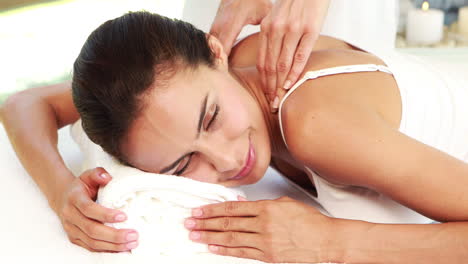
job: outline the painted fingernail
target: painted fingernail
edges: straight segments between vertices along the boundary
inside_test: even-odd
[[[122,221],[126,220],[126,216],[123,214],[118,214],[114,217],[115,221]]]
[[[273,102],[273,105],[272,105],[274,109],[277,109],[279,106],[279,98],[280,97],[276,96]]]
[[[98,176],[103,179],[107,179],[108,177],[108,175],[106,173],[102,173]]]
[[[192,210],[192,216],[198,217],[202,216],[203,213],[201,209],[197,208],[193,209]]]
[[[238,200],[241,201],[248,201],[245,197],[238,195]]]
[[[209,245],[208,248],[210,251],[217,252],[219,249],[219,247],[214,245]]]
[[[194,220],[188,219],[184,222],[185,227],[190,228],[191,228],[195,227],[196,224]]]
[[[287,80],[284,85],[283,88],[286,90],[290,89],[291,83],[291,81],[289,80]]]
[[[126,239],[128,242],[132,241],[136,241],[138,238],[138,234],[135,232],[131,232],[127,234]]]
[[[196,240],[200,239],[201,235],[200,232],[194,231],[192,232],[190,232],[190,239],[195,240]]]
[[[128,243],[126,246],[128,249],[133,249],[137,247],[138,244],[139,243],[135,241],[135,242]]]

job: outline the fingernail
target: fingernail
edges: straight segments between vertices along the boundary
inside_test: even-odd
[[[126,245],[128,249],[133,249],[137,247],[138,243],[139,242],[134,241],[136,242],[127,243],[129,244]]]
[[[123,214],[118,214],[114,217],[115,221],[122,221],[126,220],[126,216]]]
[[[269,99],[272,103],[275,97],[275,93],[272,93],[268,95],[269,97]]]
[[[200,232],[194,231],[192,232],[190,232],[190,239],[195,240],[196,240],[200,239],[201,235]]]
[[[103,179],[107,179],[108,177],[106,173],[102,173],[98,176]]]
[[[283,87],[286,91],[287,90],[289,89],[291,85],[291,81],[289,80],[287,80],[284,85]]]
[[[279,98],[277,95],[274,100],[272,105],[273,107],[273,108],[277,109],[279,105]]]
[[[275,112],[276,114],[278,110],[276,107],[275,109],[272,102],[270,109],[271,113],[275,114]]]
[[[192,216],[193,216],[197,217],[202,216],[203,213],[201,209],[197,208],[193,209],[192,210]]]
[[[138,234],[135,232],[131,232],[127,234],[126,239],[128,241],[136,241],[138,238]]]
[[[190,228],[191,228],[195,227],[196,224],[194,220],[188,219],[184,222],[185,227]]]
[[[209,245],[208,248],[211,252],[212,251],[217,252],[219,249],[219,247],[214,245]]]
[[[238,200],[241,201],[248,201],[245,197],[238,195]]]

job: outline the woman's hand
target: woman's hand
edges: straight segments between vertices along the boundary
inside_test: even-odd
[[[102,224],[105,222],[121,222],[126,220],[126,215],[120,211],[106,208],[94,202],[96,199],[99,186],[105,186],[111,179],[110,175],[102,168],[97,168],[86,171],[70,183],[65,191],[59,195],[56,211],[71,242],[93,252],[114,252],[127,251],[137,246],[138,233],[134,230],[126,229],[116,229]]]
[[[329,5],[329,0],[277,0],[269,14],[261,21],[260,41],[260,45],[257,62],[257,68],[260,72],[265,94],[268,94],[273,112],[279,107],[279,103],[286,92],[298,79],[303,71],[321,30]]]
[[[318,262],[327,261],[327,253],[334,227],[332,218],[323,215],[314,208],[287,197],[283,197],[275,200],[230,202],[208,205],[192,210],[192,218],[185,220],[185,225],[190,231],[190,239],[197,242],[209,244],[209,250],[216,254],[245,258],[255,259],[268,262]]]

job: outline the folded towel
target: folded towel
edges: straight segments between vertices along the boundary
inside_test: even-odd
[[[189,232],[183,225],[185,218],[190,217],[192,208],[198,207],[206,204],[237,200],[238,195],[246,196],[239,189],[227,188],[221,185],[206,183],[172,175],[164,175],[146,172],[130,167],[121,164],[95,144],[91,142],[81,127],[80,119],[71,128],[71,133],[74,140],[79,146],[85,157],[84,169],[99,167],[105,168],[113,178],[107,185],[99,189],[97,203],[106,207],[121,210],[127,214],[127,220],[119,223],[106,223],[106,225],[118,228],[127,228],[136,229],[139,233],[139,246],[130,252],[134,255],[145,256],[149,259],[159,256],[178,256],[182,251],[185,255],[205,253],[209,253],[206,245],[193,242],[188,238]]]
[[[84,157],[82,170],[98,167],[104,167],[114,178],[104,187],[99,189],[97,202],[106,207],[122,210],[127,214],[128,220],[118,223],[106,223],[106,225],[118,228],[127,228],[136,229],[139,233],[139,246],[130,253],[99,253],[101,258],[100,263],[124,264],[131,263],[141,263],[183,264],[192,263],[215,264],[266,264],[261,261],[250,259],[216,255],[208,252],[206,245],[192,242],[188,237],[189,232],[183,225],[184,219],[190,216],[191,208],[211,203],[237,200],[237,195],[246,196],[240,188],[229,188],[219,185],[195,181],[187,178],[143,172],[137,169],[122,165],[90,140],[84,132],[81,126],[81,119],[70,127],[72,138],[79,146]],[[262,190],[249,190],[252,195]],[[290,195],[299,195],[291,189]]]

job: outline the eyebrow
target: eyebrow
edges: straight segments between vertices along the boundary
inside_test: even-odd
[[[198,139],[200,134],[203,118],[205,115],[206,111],[207,101],[209,93],[207,93],[201,105],[200,113],[199,118],[197,129],[197,137]],[[165,173],[171,170],[182,160],[188,155],[190,155],[190,153],[187,153],[178,159],[170,165],[164,168],[160,171],[161,174]]]

